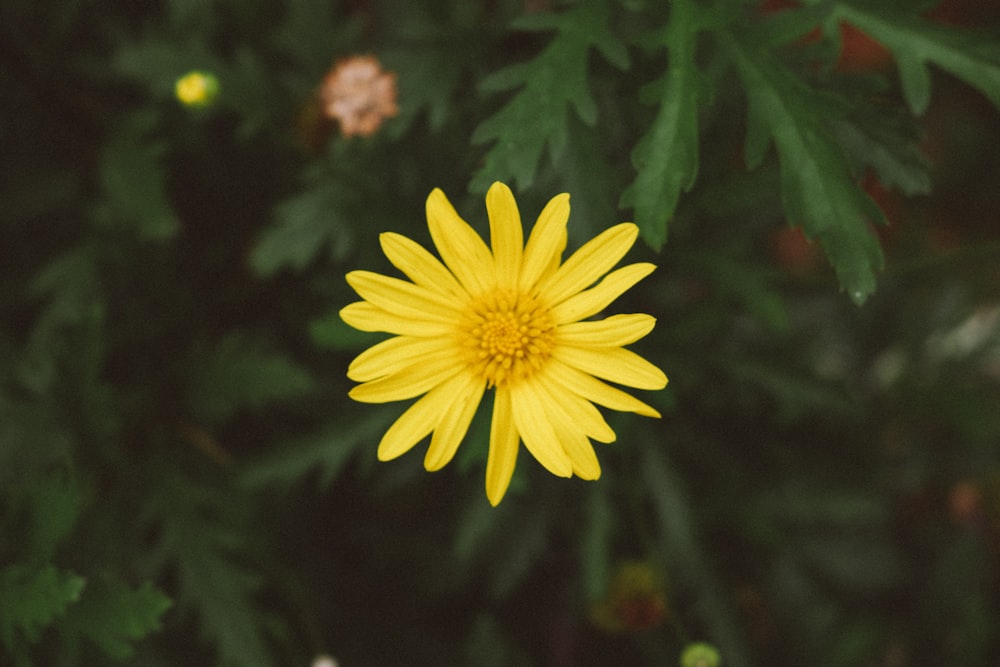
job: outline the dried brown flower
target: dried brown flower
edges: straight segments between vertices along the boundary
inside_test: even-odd
[[[324,78],[320,92],[321,105],[325,114],[339,122],[341,133],[346,137],[358,135],[370,136],[378,130],[384,120],[398,114],[396,80],[396,73],[383,70],[378,60],[371,56],[353,56],[337,62],[332,69]]]

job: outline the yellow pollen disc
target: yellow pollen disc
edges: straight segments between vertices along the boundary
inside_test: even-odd
[[[550,356],[554,337],[554,326],[548,310],[530,296],[499,291],[477,299],[470,306],[459,327],[467,363],[486,379],[488,387],[505,384],[528,377],[543,365]]]

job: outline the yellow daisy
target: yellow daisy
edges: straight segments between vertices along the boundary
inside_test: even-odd
[[[495,391],[486,477],[486,493],[491,504],[498,505],[509,486],[521,441],[544,468],[558,476],[596,480],[602,472],[590,440],[613,442],[616,436],[595,405],[659,418],[657,410],[601,380],[640,389],[661,390],[668,380],[660,369],[624,347],[651,332],[656,319],[646,314],[625,314],[585,322],[656,268],[650,263],[634,263],[608,273],[634,244],[639,230],[633,223],[621,223],[601,233],[562,262],[570,207],[568,194],[557,195],[546,204],[524,245],[521,219],[510,188],[499,182],[492,185],[486,197],[492,248],[460,217],[440,189],[432,191],[425,204],[430,234],[444,264],[413,240],[395,233],[380,234],[383,253],[410,281],[366,271],[351,271],[346,280],[363,299],[340,310],[342,320],[358,330],[396,334],[361,353],[349,366],[348,378],[361,383],[348,394],[359,402],[380,403],[418,398],[387,431],[378,446],[378,458],[384,462],[402,455],[430,434],[424,465],[428,471],[438,470],[452,459],[487,389]]]

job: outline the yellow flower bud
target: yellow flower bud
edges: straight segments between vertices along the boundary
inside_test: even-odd
[[[175,86],[175,95],[183,105],[195,107],[203,107],[211,105],[219,93],[219,83],[217,78],[212,74],[199,71],[192,71],[177,80]]]

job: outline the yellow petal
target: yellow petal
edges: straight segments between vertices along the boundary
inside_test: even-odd
[[[564,193],[552,198],[540,214],[530,234],[525,248],[519,283],[520,290],[524,292],[532,292],[535,285],[558,266],[567,241],[566,227],[570,213],[569,195]]]
[[[410,282],[368,271],[350,271],[346,277],[347,281],[363,299],[384,310],[415,319],[442,322],[454,321],[457,317],[455,300],[414,284]]]
[[[380,441],[377,452],[378,459],[382,461],[392,460],[408,451],[439,425],[443,416],[452,404],[456,386],[466,379],[456,376],[443,383],[412,404],[390,427]]]
[[[453,402],[443,415],[433,433],[429,447],[426,453],[424,463],[426,470],[433,471],[440,469],[452,459],[459,445],[465,436],[478,407],[485,390],[485,381],[470,373],[462,375],[463,383],[455,385]]]
[[[395,313],[390,313],[367,302],[362,301],[349,304],[340,310],[339,315],[344,322],[356,329],[368,332],[384,332],[401,335],[430,337],[451,335],[454,331],[454,325],[448,322],[414,319]]]
[[[597,480],[600,476],[600,466],[592,445],[582,429],[578,419],[565,409],[563,401],[559,398],[561,391],[550,392],[541,382],[536,385],[539,403],[543,408],[558,437],[559,442],[572,464],[573,473],[585,480]]]
[[[519,436],[514,420],[510,392],[506,387],[500,387],[495,392],[485,484],[488,501],[494,506],[499,504],[507,490],[514,471],[519,447]]]
[[[537,377],[537,381],[554,402],[558,403],[565,414],[572,415],[574,421],[586,436],[603,443],[615,442],[616,435],[612,428],[608,425],[598,409],[588,400],[571,391],[554,380],[547,370],[542,370]]]
[[[634,243],[638,235],[638,227],[632,223],[621,223],[605,231],[586,243],[564,262],[555,273],[539,285],[539,291],[550,304],[558,304],[591,285],[621,260]]]
[[[456,360],[453,351],[444,350],[437,354],[427,355],[417,362],[389,376],[370,381],[355,387],[348,393],[351,398],[360,402],[373,403],[383,403],[409,399],[424,393],[461,372],[465,367],[461,362]]]
[[[585,347],[619,347],[630,344],[647,335],[653,329],[656,319],[648,314],[622,314],[612,316],[602,320],[595,321],[575,322],[559,326],[557,330],[558,344]]]
[[[495,272],[492,255],[480,236],[457,213],[442,191],[436,188],[430,194],[426,203],[426,211],[429,229],[433,242],[446,265],[471,295],[478,295],[493,289],[496,284]]]
[[[517,288],[523,252],[523,233],[522,224],[514,196],[506,185],[496,182],[490,188],[486,196],[486,204],[489,217],[491,241],[495,263],[498,288],[512,290]]]
[[[351,363],[346,376],[357,382],[365,382],[394,374],[420,360],[426,355],[438,352],[454,353],[448,338],[421,338],[409,336],[395,336],[370,347],[358,355]]]
[[[622,267],[608,274],[602,281],[592,288],[574,295],[554,307],[551,312],[554,321],[560,324],[578,321],[598,313],[638,282],[652,272],[657,267],[649,263],[637,263]]]
[[[559,346],[553,352],[553,358],[594,376],[626,386],[649,390],[659,390],[666,386],[668,380],[662,370],[632,351],[622,348],[582,348],[567,346]]]
[[[645,416],[660,418],[660,413],[650,406],[623,391],[608,385],[588,374],[553,358],[546,364],[546,372],[550,374],[553,379],[568,390],[583,398],[611,409],[626,412],[631,412]]]
[[[570,477],[573,471],[572,464],[566,453],[560,445],[554,429],[547,416],[539,395],[532,382],[528,380],[517,384],[510,388],[511,404],[515,423],[527,450],[552,474],[562,477]]]
[[[405,236],[387,231],[379,236],[383,251],[392,264],[419,286],[454,297],[467,298],[467,294],[452,274],[441,262],[422,246]]]

